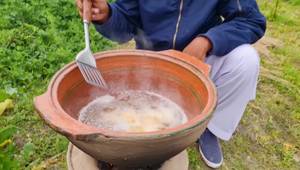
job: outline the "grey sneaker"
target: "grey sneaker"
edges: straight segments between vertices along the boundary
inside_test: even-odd
[[[202,135],[200,137],[198,141],[199,147],[199,151],[202,157],[202,158],[209,167],[213,168],[217,168],[221,166],[223,162],[223,156],[220,144],[218,138],[207,129],[206,129]]]

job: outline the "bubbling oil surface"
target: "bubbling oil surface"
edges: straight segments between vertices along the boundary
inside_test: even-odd
[[[89,103],[84,107],[80,111],[79,120],[84,123],[98,128],[102,128],[114,131],[133,132],[148,132],[162,130],[167,128],[171,128],[177,126],[186,122],[187,118],[183,110],[175,103],[167,98],[152,92],[146,91],[122,91],[124,92],[119,92],[112,95],[105,95],[97,98]]]

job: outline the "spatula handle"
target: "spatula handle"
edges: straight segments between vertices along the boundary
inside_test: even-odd
[[[91,21],[92,17],[92,10],[91,12],[92,6],[92,0],[83,0],[83,16],[84,22],[90,23],[89,22]]]

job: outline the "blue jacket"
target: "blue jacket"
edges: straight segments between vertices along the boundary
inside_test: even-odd
[[[203,36],[208,38],[211,42],[213,47],[209,54],[223,56],[241,44],[254,43],[263,36],[266,28],[266,22],[265,18],[260,12],[255,0],[118,0],[110,4],[111,16],[104,24],[95,24],[97,31],[106,37],[114,41],[121,43],[126,42],[134,38],[138,49],[159,50],[173,49],[182,50],[197,36]]]

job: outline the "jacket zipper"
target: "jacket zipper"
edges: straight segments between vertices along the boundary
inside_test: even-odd
[[[237,0],[237,3],[239,12],[242,12],[242,7],[240,1],[241,0]]]
[[[183,0],[180,0],[180,5],[178,19],[177,20],[175,32],[173,36],[173,49],[175,49],[177,34],[178,34],[180,19],[181,21],[183,6]]]
[[[176,25],[176,29],[174,34],[173,37],[173,49],[175,49],[176,44],[176,40],[179,28],[179,24],[181,20],[183,7],[183,0],[180,0],[180,6],[179,13]],[[238,9],[241,13],[242,10],[242,7],[240,1],[241,0],[237,0]]]

